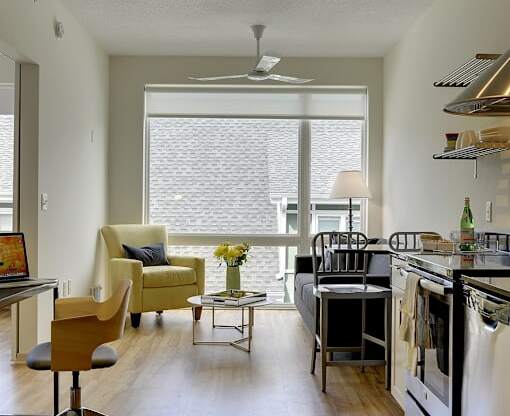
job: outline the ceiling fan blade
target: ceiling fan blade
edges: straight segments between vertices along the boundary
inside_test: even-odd
[[[260,59],[255,68],[255,71],[266,72],[268,72],[275,66],[280,62],[281,58],[277,57],[269,56],[265,55],[260,58]]]
[[[313,79],[305,79],[288,76],[281,75],[275,74],[270,74],[267,79],[289,83],[296,84],[300,84],[307,83],[311,81],[313,81]]]
[[[228,79],[232,79],[247,78],[249,74],[242,74],[240,75],[231,75],[223,76],[203,77],[189,77],[187,78],[191,80],[204,81],[210,81]]]

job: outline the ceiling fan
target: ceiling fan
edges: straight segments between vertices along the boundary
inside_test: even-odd
[[[246,78],[253,81],[258,81],[271,80],[284,82],[294,84],[301,84],[313,81],[313,79],[306,79],[283,75],[276,74],[272,74],[271,70],[280,62],[281,58],[267,55],[260,56],[260,39],[261,39],[266,26],[262,25],[253,25],[251,26],[257,45],[256,64],[249,73],[238,75],[215,76],[209,77],[188,77],[192,80],[203,81],[211,81],[227,79],[233,79]]]

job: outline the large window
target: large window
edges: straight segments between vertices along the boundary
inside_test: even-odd
[[[224,286],[225,272],[212,257],[213,246],[223,240],[246,241],[254,246],[249,262],[242,270],[242,286],[256,290],[265,290],[281,302],[292,303],[294,255],[309,252],[310,235],[319,231],[346,230],[348,213],[347,200],[329,200],[329,193],[336,174],[342,170],[363,169],[366,95],[364,90],[333,90],[287,89],[266,90],[192,89],[188,91],[169,88],[149,88],[146,97],[146,220],[151,223],[166,224],[170,234],[170,252],[201,255],[206,258],[206,290],[218,290]],[[363,230],[364,218],[360,201],[354,201],[354,228]]]
[[[14,88],[12,84],[0,84],[0,231],[11,231],[13,227],[13,194],[14,152]],[[5,59],[0,56],[0,60]]]
[[[282,206],[289,197],[297,200],[298,176],[298,144],[299,122],[294,120],[220,119],[196,118],[151,118],[149,122],[150,145],[149,204],[149,221],[153,223],[166,224],[172,232],[184,233],[259,234],[287,233],[281,217]]]

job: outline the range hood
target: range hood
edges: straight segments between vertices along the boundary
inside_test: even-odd
[[[501,56],[487,69],[483,72],[453,101],[444,107],[444,111],[451,114],[478,116],[510,116],[510,50]]]

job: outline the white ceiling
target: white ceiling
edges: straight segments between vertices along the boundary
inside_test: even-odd
[[[249,25],[257,23],[268,25],[262,41],[262,50],[274,52],[286,56],[381,56],[398,40],[413,21],[431,4],[434,0],[65,0],[72,12],[84,26],[103,46],[111,54],[122,55],[250,56],[254,54],[254,41]]]

